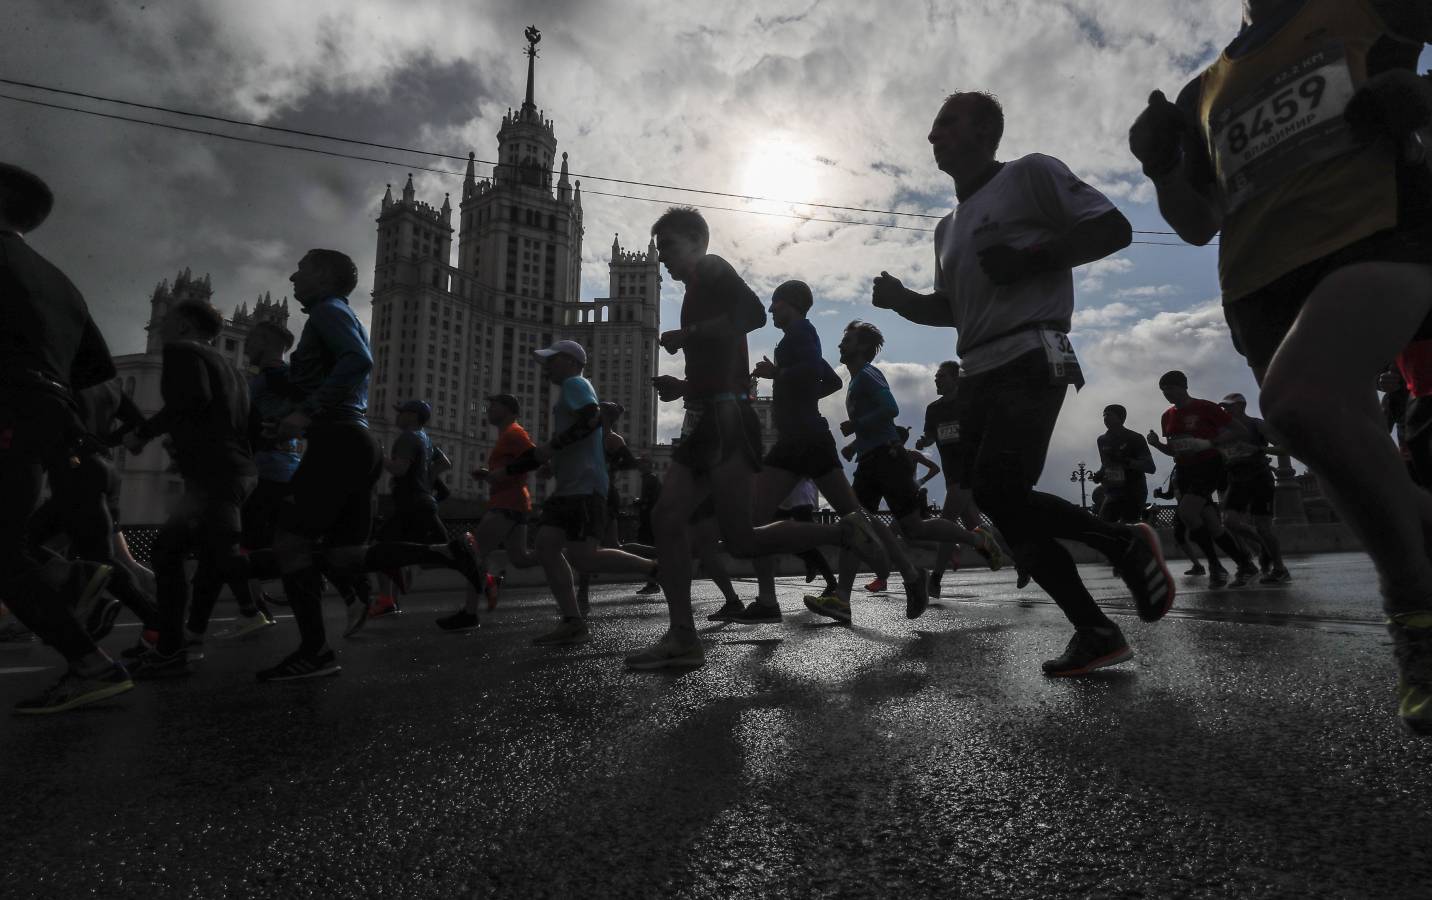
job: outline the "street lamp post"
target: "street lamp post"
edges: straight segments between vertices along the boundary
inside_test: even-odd
[[[1092,473],[1087,468],[1085,462],[1080,461],[1078,465],[1078,468],[1071,473],[1070,481],[1078,483],[1080,487],[1081,499],[1081,509],[1088,510],[1085,482]]]

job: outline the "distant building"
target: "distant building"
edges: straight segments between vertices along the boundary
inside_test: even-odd
[[[161,409],[160,376],[162,365],[162,343],[159,326],[169,309],[189,299],[212,304],[212,286],[208,275],[196,280],[187,268],[177,275],[172,285],[167,280],[156,286],[151,298],[151,313],[146,329],[148,333],[145,352],[115,357],[115,364],[125,390],[145,415],[152,415]],[[136,525],[157,524],[165,520],[170,505],[182,492],[182,479],[170,470],[170,460],[160,441],[154,441],[138,456],[116,447],[115,462],[121,478],[120,521]],[[243,349],[244,341],[254,324],[261,321],[273,321],[286,326],[289,318],[288,300],[275,301],[266,293],[258,298],[252,310],[244,303],[226,321],[215,346],[241,373],[246,371]]]

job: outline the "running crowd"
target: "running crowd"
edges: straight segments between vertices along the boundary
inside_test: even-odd
[[[1234,562],[1234,585],[1289,580],[1271,524],[1273,486],[1267,455],[1285,451],[1306,463],[1375,562],[1397,663],[1399,716],[1412,731],[1432,734],[1432,499],[1389,439],[1374,385],[1390,365],[1416,399],[1432,385],[1432,165],[1432,82],[1414,69],[1432,28],[1428,4],[1411,0],[1244,0],[1244,27],[1217,59],[1170,100],[1154,90],[1128,138],[1173,232],[1196,246],[1220,236],[1218,272],[1232,341],[1259,383],[1266,423],[1249,416],[1241,394],[1214,403],[1192,397],[1184,373],[1169,371],[1157,385],[1172,405],[1146,438],[1127,428],[1122,406],[1106,408],[1096,513],[1035,489],[1068,388],[1084,386],[1084,367],[1070,340],[1074,270],[1128,247],[1132,226],[1106,197],[1048,154],[998,161],[1005,112],[989,93],[955,92],[940,105],[928,135],[936,167],[952,178],[957,204],[934,231],[934,284],[920,293],[884,271],[872,283],[872,305],[923,326],[956,329],[958,363],[943,363],[917,449],[935,445],[949,489],[943,515],[928,518],[892,393],[875,361],[885,340],[875,324],[851,321],[836,348],[843,376],[823,358],[809,285],[789,280],[771,294],[768,316],[783,333],[772,358],[750,365],[746,336],[767,324],[767,308],[730,262],[711,252],[708,225],[694,208],[671,208],[651,226],[662,264],[684,288],[679,326],[659,336],[663,350],[684,353],[685,375],[654,378],[660,400],[684,403],[685,423],[641,544],[618,545],[610,517],[611,471],[635,464],[585,372],[587,350],[567,339],[535,353],[555,397],[553,434],[533,440],[511,395],[488,397],[487,420],[500,432],[487,466],[471,474],[489,484],[490,507],[473,532],[448,541],[431,492],[446,461],[421,428],[431,410],[414,400],[398,409],[403,434],[385,454],[368,429],[369,337],[347,301],[359,281],[354,261],[338,250],[310,250],[289,278],[307,319],[299,337],[271,324],[255,327],[245,351],[256,373],[247,384],[213,347],[223,319],[206,304],[176,304],[163,320],[162,410],[146,419],[119,390],[107,346],[74,286],[22,238],[46,219],[54,197],[38,176],[0,165],[0,601],[69,664],[65,676],[16,712],[62,712],[130,690],[134,679],[189,673],[222,586],[240,599],[239,631],[272,625],[262,581],[277,579],[297,627],[298,647],[257,679],[282,681],[337,673],[320,603],[327,582],[348,603],[348,632],[391,608],[411,566],[450,567],[470,584],[465,606],[438,623],[451,630],[475,627],[492,552],[544,571],[561,619],[536,644],[576,644],[590,637],[586,585],[594,573],[634,575],[665,596],[670,625],[656,643],[625,658],[633,670],[703,665],[691,600],[694,558],[720,583],[727,602],[711,619],[750,623],[781,622],[773,580],[775,557],[798,554],[827,587],[804,602],[813,613],[848,623],[857,569],[901,573],[909,618],[923,614],[954,546],[971,546],[997,569],[1006,559],[1053,598],[1074,629],[1064,653],[1042,664],[1048,676],[1078,676],[1132,657],[1126,637],[1092,598],[1062,540],[1093,547],[1114,565],[1143,621],[1160,620],[1176,597],[1156,533],[1142,519],[1153,448],[1174,458],[1179,535],[1204,553],[1211,582],[1227,582],[1219,551]],[[152,584],[113,527],[108,449],[121,442],[133,452],[162,437],[184,480],[184,497],[154,543]],[[145,625],[144,638],[119,662],[98,647],[122,603]],[[762,459],[760,425],[750,403],[752,378],[772,380],[776,442]],[[756,565],[759,595],[742,605],[720,568],[718,549]],[[395,514],[374,534],[374,487],[385,472],[394,478]],[[844,450],[817,404],[845,385]],[[531,472],[553,479],[528,542]],[[916,541],[940,546],[934,573],[915,566],[908,549]],[[835,525],[813,521],[814,488],[840,516]],[[1410,421],[1408,444],[1432,441]],[[817,548],[840,548],[834,571]],[[380,597],[369,598],[369,573],[379,573]],[[891,526],[870,514],[885,503]],[[848,481],[840,457],[856,462]]]

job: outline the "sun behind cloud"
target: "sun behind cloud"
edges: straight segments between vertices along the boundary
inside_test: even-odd
[[[746,160],[741,172],[738,191],[747,195],[796,202],[816,199],[821,166],[814,151],[796,138],[772,137],[755,141],[746,152]]]

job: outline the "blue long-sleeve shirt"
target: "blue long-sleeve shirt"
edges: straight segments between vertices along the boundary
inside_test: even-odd
[[[847,417],[855,427],[855,451],[859,457],[869,451],[899,440],[894,421],[899,414],[899,407],[882,372],[871,364],[867,364],[862,370],[852,377],[846,398]]]
[[[790,327],[775,347],[774,358],[778,371],[773,381],[773,420],[780,438],[828,433],[830,427],[818,409],[818,400],[839,390],[843,382],[822,356],[820,338],[813,324],[803,318]]]
[[[316,422],[351,422],[366,425],[369,379],[373,364],[368,335],[344,297],[329,297],[307,308],[308,319],[289,361],[289,382],[306,396],[298,407]]]

